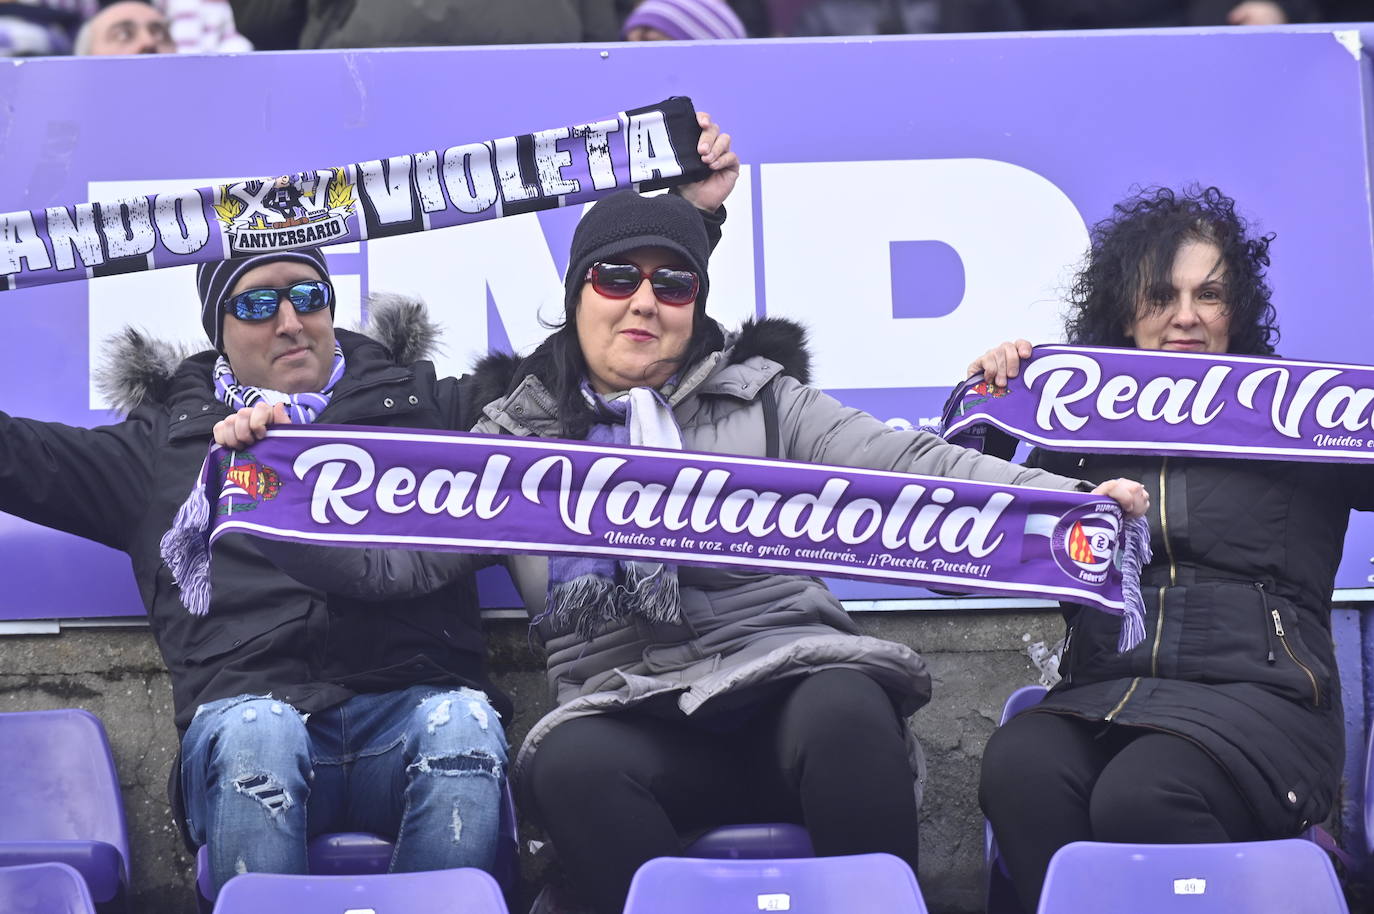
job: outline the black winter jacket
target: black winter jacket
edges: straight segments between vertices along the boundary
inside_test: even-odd
[[[1374,471],[1355,465],[1119,455],[1109,457],[1035,451],[1030,462],[1055,472],[1098,482],[1120,477],[1140,480],[1150,492],[1153,559],[1142,572],[1146,638],[1133,651],[1117,653],[1119,619],[1092,609],[1067,605],[1068,643],[1060,667],[1063,680],[1035,710],[1173,732],[1197,744],[1222,765],[1248,800],[1266,834],[1286,837],[1326,818],[1336,798],[1344,754],[1343,719],[1330,623],[1331,594],[1351,509],[1374,509]]]
[[[173,375],[134,397],[142,400],[121,423],[90,429],[0,415],[0,510],[128,553],[156,641],[171,675],[176,725],[184,732],[199,704],[244,693],[269,693],[307,713],[326,709],[358,693],[385,691],[424,683],[466,685],[483,690],[508,721],[511,703],[489,683],[474,584],[468,576],[430,595],[384,603],[365,603],[306,587],[279,571],[258,552],[251,537],[232,535],[218,541],[212,554],[213,600],[209,614],[198,618],[187,611],[160,555],[159,542],[190,491],[209,446],[213,424],[229,412],[212,392],[211,370],[216,353],[208,351],[182,361]],[[429,361],[399,364],[382,344],[360,334],[338,330],[348,369],[319,419],[320,423],[453,429],[461,413],[458,383],[451,378],[438,381]]]

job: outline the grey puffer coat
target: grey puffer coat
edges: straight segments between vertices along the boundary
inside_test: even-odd
[[[547,672],[557,707],[534,725],[521,748],[515,771],[517,779],[546,733],[566,719],[629,707],[655,695],[676,692],[683,713],[704,716],[748,704],[761,686],[828,668],[852,668],[866,673],[885,688],[902,714],[910,714],[930,700],[930,678],[921,656],[905,645],[861,635],[834,595],[817,578],[733,569],[679,567],[683,623],[655,625],[636,619],[599,632],[590,640],[543,619],[535,629],[548,654]],[[897,430],[806,385],[809,373],[804,331],[790,322],[773,319],[747,324],[724,348],[687,370],[669,401],[681,430],[685,450],[760,457],[768,455],[763,390],[770,385],[777,409],[778,458],[1060,489],[1083,489],[1078,480],[1012,465],[945,442],[926,432]],[[511,393],[489,401],[474,431],[545,437],[557,437],[560,427],[554,398],[537,378],[528,374]],[[518,555],[507,562],[532,617],[541,614],[546,600],[548,559]],[[484,392],[509,390],[519,374],[519,362],[505,355],[484,359],[475,372],[474,402],[482,402]]]

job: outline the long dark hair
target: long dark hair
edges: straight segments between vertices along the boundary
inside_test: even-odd
[[[1147,188],[1114,206],[1112,215],[1092,227],[1086,266],[1076,275],[1069,294],[1070,310],[1065,323],[1069,343],[1127,347],[1134,345],[1124,332],[1136,319],[1142,302],[1147,308],[1159,301],[1154,290],[1169,287],[1175,256],[1182,245],[1192,242],[1207,242],[1220,248],[1230,325],[1229,352],[1241,354],[1272,354],[1280,333],[1265,276],[1273,233],[1251,237],[1252,226],[1235,212],[1235,201],[1216,188],[1192,185],[1178,193],[1166,187]]]
[[[556,321],[540,320],[543,325],[554,330],[532,353],[520,362],[506,395],[512,394],[528,374],[536,376],[557,402],[562,437],[582,439],[596,420],[595,414],[581,393],[582,381],[588,377],[588,369],[578,340],[576,318],[580,293],[569,296],[563,319]],[[662,360],[678,369],[695,365],[712,353],[724,348],[724,335],[719,325],[705,314],[703,303],[694,306],[692,332],[682,353],[678,357]]]

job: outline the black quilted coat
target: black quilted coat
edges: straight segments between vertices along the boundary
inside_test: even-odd
[[[1189,739],[1216,759],[1237,783],[1267,834],[1290,836],[1327,817],[1336,799],[1344,754],[1342,707],[1330,625],[1331,593],[1351,509],[1374,509],[1374,472],[1353,465],[1119,455],[1107,457],[1036,451],[1030,461],[1051,471],[1097,481],[1118,477],[1139,479],[1150,491],[1153,559],[1142,574],[1146,638],[1128,653],[1117,653],[1118,618],[1091,609],[1067,605],[1068,643],[1060,668],[1064,678],[1037,710],[1103,722],[1164,730]]]

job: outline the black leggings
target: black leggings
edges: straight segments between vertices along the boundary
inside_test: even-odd
[[[1262,837],[1259,826],[1230,776],[1204,750],[1182,737],[1162,732],[1035,712],[1020,715],[993,733],[983,757],[979,801],[993,828],[1003,859],[1024,909],[1035,912],[1050,859],[1060,846],[1083,840],[1129,843],[1210,843],[1255,840]]]
[[[819,856],[887,851],[917,867],[918,827],[913,777],[904,740],[904,726],[885,691],[862,672],[834,668],[784,683],[778,694],[723,733],[679,713],[636,710],[571,719],[551,729],[535,753],[527,783],[572,884],[599,913],[620,914],[634,871],[651,858],[681,854],[680,834],[724,824],[776,820],[805,823]]]

